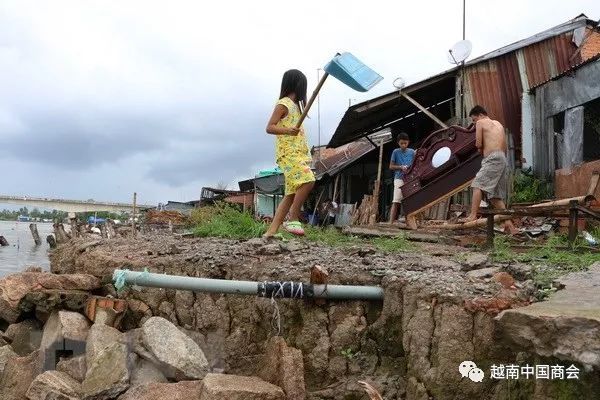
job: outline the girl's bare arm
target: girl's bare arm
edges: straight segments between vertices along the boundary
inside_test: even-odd
[[[288,111],[286,107],[280,104],[277,104],[270,119],[269,120],[266,128],[266,132],[270,134],[277,135],[297,135],[300,130],[297,128],[292,128],[278,127],[277,124],[280,120],[286,116]]]

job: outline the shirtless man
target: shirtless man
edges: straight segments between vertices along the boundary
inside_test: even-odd
[[[469,114],[476,126],[476,146],[483,156],[481,167],[471,185],[473,189],[472,205],[470,215],[459,221],[464,223],[476,220],[484,191],[488,199],[494,208],[505,210],[506,206],[503,200],[507,195],[508,173],[508,164],[506,158],[507,145],[503,126],[497,121],[489,118],[485,109],[479,105],[474,107]],[[505,223],[505,230],[513,234],[518,233],[512,222],[508,219]]]

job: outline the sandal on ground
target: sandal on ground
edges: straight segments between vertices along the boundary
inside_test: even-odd
[[[294,235],[299,236],[304,236],[305,232],[300,221],[288,221],[290,222],[285,222],[283,225],[284,230]]]

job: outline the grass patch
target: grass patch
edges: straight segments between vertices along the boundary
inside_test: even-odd
[[[409,241],[403,236],[391,238],[385,237],[376,238],[371,240],[372,244],[377,248],[382,251],[391,253],[398,252],[403,252],[416,249],[416,245]]]
[[[336,229],[331,227],[321,228],[310,226],[305,226],[305,239],[312,242],[316,242],[334,247],[345,246],[351,246],[361,242],[360,238],[351,235],[347,235]],[[286,237],[293,237],[293,235],[285,233]]]
[[[507,237],[501,236],[495,236],[494,248],[491,254],[493,260],[499,262],[520,262],[534,266],[533,275],[534,284],[540,289],[541,298],[553,290],[552,285],[553,281],[559,277],[568,273],[586,270],[590,265],[600,260],[600,253],[592,253],[584,247],[587,243],[583,243],[579,238],[571,249],[564,249],[568,244],[567,236],[562,235],[552,235],[544,245],[534,249],[529,250],[523,253],[515,253],[510,247],[510,243]]]
[[[261,222],[256,221],[251,214],[242,212],[232,206],[225,203],[220,203],[213,206],[200,208],[193,211],[191,217],[192,229],[195,235],[202,237],[217,237],[244,240],[259,237],[266,232],[267,225]],[[384,252],[400,252],[415,249],[415,245],[410,242],[403,236],[395,238],[382,238],[368,239],[342,233],[341,231],[332,227],[324,228],[306,226],[304,240],[334,247],[345,247],[370,245]],[[296,237],[288,233],[282,232],[283,237],[288,240]]]
[[[407,251],[416,247],[410,242],[403,236],[392,238],[385,237],[375,238],[364,238],[346,234],[335,228],[325,228],[325,229],[309,226],[305,227],[305,239],[309,241],[328,245],[334,247],[344,247],[366,245],[372,246],[381,251],[390,253]],[[285,234],[288,239],[293,235]]]
[[[194,225],[193,231],[195,235],[202,237],[217,237],[233,239],[247,239],[259,237],[266,232],[267,226],[263,223],[255,220],[251,214],[242,212],[224,202],[211,207],[205,207],[197,209],[192,212],[191,220]]]

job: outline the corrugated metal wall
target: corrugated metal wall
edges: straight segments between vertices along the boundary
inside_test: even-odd
[[[581,57],[577,52],[577,48],[572,41],[572,32],[568,32],[529,46],[506,55],[466,67],[465,92],[465,100],[467,111],[476,104],[484,106],[488,111],[491,117],[498,120],[509,130],[514,140],[516,160],[521,160],[522,155],[521,108],[521,99],[523,92],[533,86],[549,79],[560,72],[581,61]],[[525,71],[521,79],[517,54],[521,53],[525,61]]]

